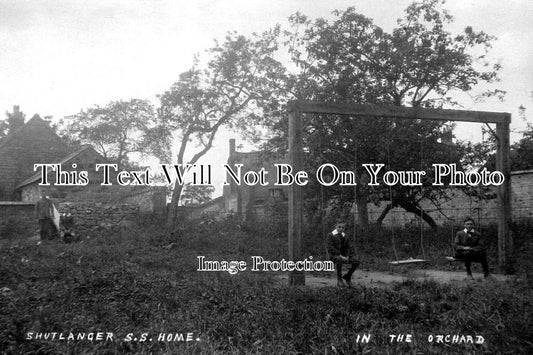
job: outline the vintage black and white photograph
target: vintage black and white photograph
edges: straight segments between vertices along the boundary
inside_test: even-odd
[[[533,354],[533,41],[533,3],[525,0],[289,0],[110,0],[0,0],[0,354]]]

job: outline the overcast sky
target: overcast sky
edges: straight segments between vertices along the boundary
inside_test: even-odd
[[[19,105],[29,118],[37,112],[42,116],[52,115],[55,120],[96,104],[103,105],[112,100],[136,98],[150,99],[157,105],[156,96],[168,89],[181,73],[189,68],[194,54],[202,51],[213,45],[213,39],[222,38],[227,31],[236,30],[242,33],[261,31],[278,23],[285,24],[288,16],[297,11],[313,17],[328,17],[332,10],[355,6],[358,11],[373,19],[376,24],[388,31],[395,26],[396,20],[411,1],[375,0],[354,1],[332,0],[269,0],[121,1],[102,0],[98,1],[10,1],[0,0],[0,114],[12,110],[12,105]],[[499,88],[508,92],[505,103],[494,100],[476,104],[466,96],[459,98],[465,109],[509,112],[513,114],[512,130],[520,130],[526,126],[518,117],[518,106],[523,105],[529,109],[528,118],[532,120],[533,103],[532,34],[533,2],[525,0],[450,0],[446,6],[455,18],[451,31],[458,31],[468,25],[498,37],[490,55],[501,62],[503,66]],[[212,156],[218,159],[227,159],[227,134],[217,140]],[[461,126],[458,135],[464,139],[479,139],[480,125]]]

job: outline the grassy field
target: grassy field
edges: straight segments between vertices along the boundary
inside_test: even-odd
[[[533,353],[532,283],[530,278],[531,246],[524,242],[518,243],[520,280],[512,283],[478,283],[452,286],[428,282],[408,281],[386,289],[357,287],[350,289],[324,288],[289,288],[276,283],[271,273],[244,272],[233,276],[223,272],[200,273],[196,271],[198,255],[206,255],[212,260],[249,260],[249,255],[262,255],[272,259],[286,257],[286,242],[283,235],[260,225],[244,226],[232,221],[217,223],[194,223],[183,226],[171,240],[156,232],[159,221],[140,220],[136,229],[92,233],[79,243],[68,244],[52,241],[37,246],[35,241],[20,241],[0,250],[0,351],[4,354],[118,354],[128,353],[151,354],[369,354],[428,353],[461,354],[469,353],[524,354]],[[373,248],[371,240],[362,241],[360,249],[365,268],[381,269],[391,257],[390,247],[376,234]],[[83,340],[33,339],[39,333],[62,333],[66,339],[70,333],[112,333],[112,340]],[[482,344],[437,342],[437,335],[483,336]],[[443,252],[427,247],[434,267],[450,267],[439,263]],[[411,334],[411,342],[390,343],[388,335]],[[370,334],[370,342],[360,341]],[[320,244],[307,246],[320,250]],[[163,334],[165,341],[157,341]],[[171,341],[166,341],[170,332]]]

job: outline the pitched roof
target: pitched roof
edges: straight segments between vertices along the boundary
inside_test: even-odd
[[[32,118],[23,125],[15,130],[14,132],[10,132],[7,137],[0,141],[0,149],[6,146],[22,132],[27,129],[31,126],[41,126],[51,131],[60,139],[57,135],[55,131],[50,127],[48,123],[44,120],[36,113]]]
[[[56,164],[60,164],[62,165],[67,163],[78,156],[82,153],[86,151],[91,150],[95,153],[101,156],[95,149],[90,146],[87,145],[69,154],[57,162],[54,163]],[[17,189],[35,182],[39,180],[41,176],[41,172],[38,172],[33,175],[19,184],[20,185],[17,185],[15,189]]]

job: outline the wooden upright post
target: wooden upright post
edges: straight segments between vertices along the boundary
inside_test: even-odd
[[[501,172],[505,178],[504,183],[498,187],[498,200],[499,204],[498,217],[498,243],[499,269],[505,273],[510,273],[514,272],[513,247],[513,239],[509,229],[509,224],[512,218],[511,207],[511,179],[509,154],[510,148],[510,114],[503,123],[497,123],[496,128],[496,133],[498,142],[497,159],[497,170]]]
[[[301,246],[303,218],[303,204],[302,187],[294,183],[289,186],[288,207],[289,219],[288,223],[289,255],[289,259],[293,261],[303,260]],[[289,140],[288,144],[289,152],[289,163],[294,174],[302,169],[302,128],[301,117],[295,105],[289,105]],[[305,285],[305,276],[303,271],[290,271],[289,278],[289,286]]]

